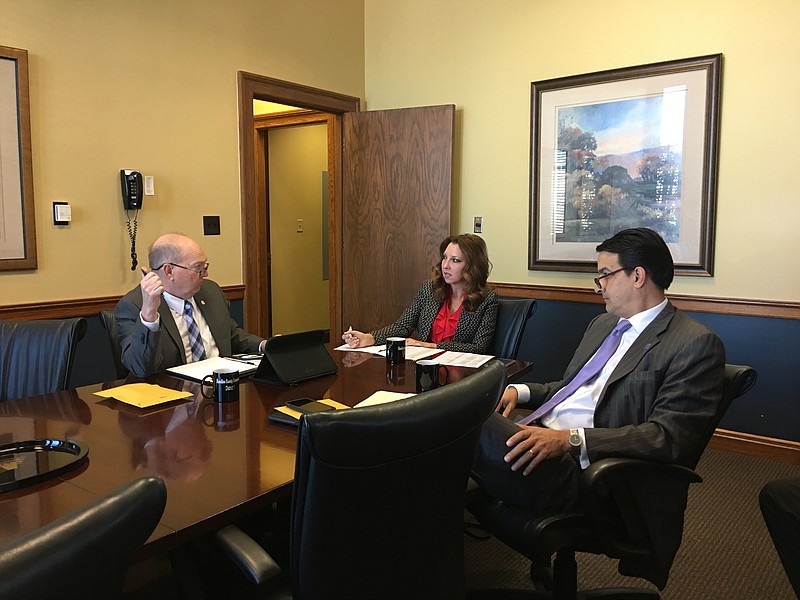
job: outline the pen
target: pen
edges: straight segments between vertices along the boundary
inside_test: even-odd
[[[247,364],[253,367],[252,363],[246,360],[241,359],[232,357],[226,357],[227,360],[229,360],[241,363]]]

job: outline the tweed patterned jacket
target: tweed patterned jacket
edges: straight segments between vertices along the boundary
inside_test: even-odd
[[[452,341],[436,343],[437,348],[454,351],[484,354],[488,351],[494,336],[498,306],[497,293],[489,289],[483,301],[474,312],[462,311]],[[409,337],[415,329],[421,341],[429,341],[434,320],[441,307],[433,296],[433,283],[427,279],[421,286],[414,300],[395,323],[371,332],[375,339],[375,344],[384,344],[387,337]]]

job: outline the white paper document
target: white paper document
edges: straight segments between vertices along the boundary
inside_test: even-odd
[[[443,351],[440,349],[406,345],[405,350],[405,359],[415,361],[434,355]],[[381,356],[385,356],[386,352],[386,348],[382,345],[378,345],[356,348],[352,348],[346,344],[344,344],[334,349],[347,352],[362,352]]]
[[[261,358],[248,360],[222,357],[214,357],[200,361],[168,368],[167,372],[180,377],[189,379],[200,382],[206,376],[212,374],[215,369],[234,369],[238,370],[240,376],[251,374],[255,371],[260,363]]]
[[[378,391],[357,404],[352,408],[356,408],[381,404],[407,398],[416,395],[413,393],[406,393],[386,391]]]
[[[495,356],[470,353],[448,351],[435,358],[442,365],[467,367],[476,368],[481,366],[493,358]]]
[[[342,344],[341,346],[335,348],[335,350],[343,351],[348,352],[359,352],[373,354],[378,355],[385,354],[385,346],[377,345],[369,346],[365,347],[353,348],[346,344]]]

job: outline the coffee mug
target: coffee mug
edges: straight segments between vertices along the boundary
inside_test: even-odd
[[[435,360],[426,360],[416,360],[416,390],[418,393],[428,391],[436,388],[447,383],[449,372],[446,366],[441,365]],[[442,371],[444,371],[444,375],[442,378]]]
[[[405,338],[399,337],[389,337],[386,341],[386,359],[388,364],[399,364],[405,362]]]
[[[226,431],[233,431],[239,428],[240,421],[239,406],[239,402],[215,402],[205,402],[202,409],[202,415],[203,421],[206,426],[213,427],[215,431],[223,432]]]
[[[212,399],[216,402],[234,402],[239,400],[239,371],[234,369],[229,369],[215,369],[212,374],[203,378],[201,388],[202,395],[206,398]],[[210,394],[206,394],[206,385],[212,388]]]

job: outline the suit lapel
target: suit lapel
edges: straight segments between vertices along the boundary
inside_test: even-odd
[[[210,332],[221,355],[227,355],[231,352],[223,346],[225,338],[230,339],[230,334],[225,332],[222,328],[225,325],[219,319],[215,319],[210,308],[211,304],[206,293],[204,281],[203,287],[194,295],[194,300],[197,307],[203,315]]]
[[[675,313],[675,307],[669,302],[651,323],[637,338],[617,366],[609,379],[603,392],[603,396],[610,385],[632,372],[644,356],[649,351],[660,342],[660,335],[664,332]]]
[[[167,332],[177,349],[182,362],[185,362],[185,351],[183,341],[176,324],[175,319],[166,301],[162,300],[158,310],[163,329]]]

